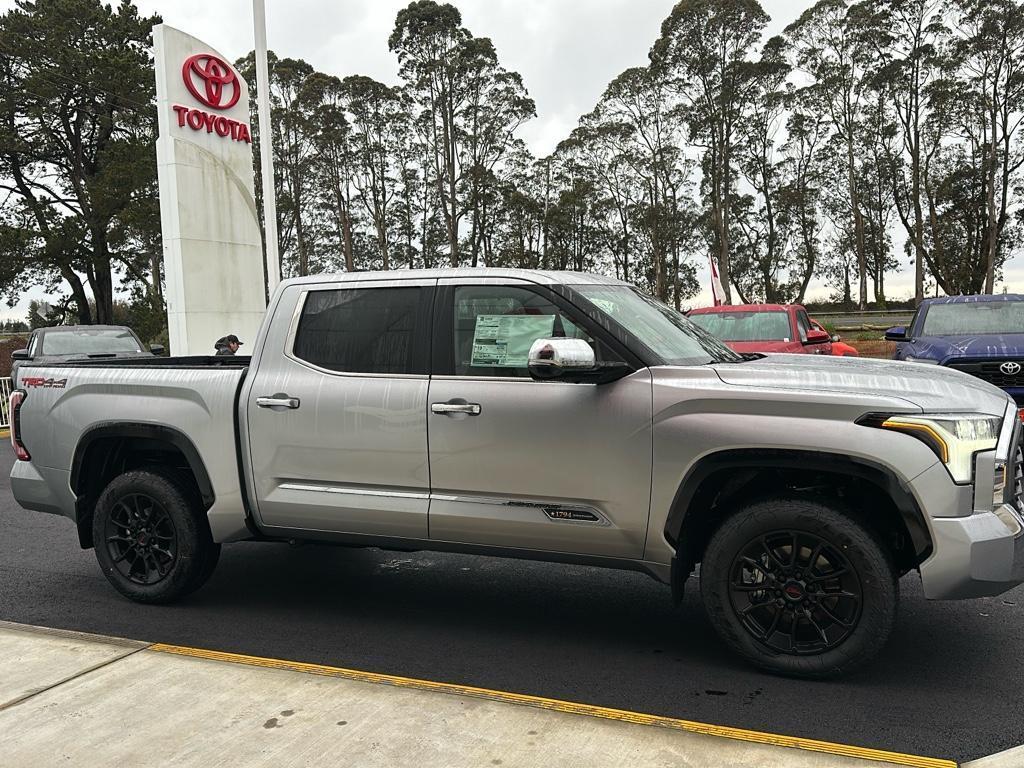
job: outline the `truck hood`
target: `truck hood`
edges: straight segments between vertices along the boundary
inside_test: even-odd
[[[940,366],[850,357],[822,357],[811,355],[770,355],[758,360],[729,364],[718,364],[713,367],[722,381],[729,385],[774,389],[803,390],[833,394],[840,401],[844,394],[898,400],[927,412],[972,412],[1003,416],[1010,398],[1003,391],[972,376]]]
[[[963,336],[923,336],[914,338],[912,355],[937,360],[941,362],[952,359],[963,358],[1016,358],[1024,356],[1024,334],[1002,334]]]

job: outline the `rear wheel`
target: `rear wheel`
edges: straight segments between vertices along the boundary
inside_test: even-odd
[[[701,567],[701,590],[706,610],[717,632],[731,648],[759,667],[775,673],[808,678],[824,678],[844,674],[872,659],[886,643],[895,621],[898,593],[897,577],[889,555],[873,533],[837,506],[807,499],[785,498],[755,502],[738,510],[722,524],[709,541]]]
[[[114,478],[100,496],[93,517],[93,540],[97,559],[104,574],[116,589],[130,599],[145,603],[164,603],[173,601],[199,588],[213,573],[219,554],[219,545],[214,543],[193,493],[172,474],[139,469]]]

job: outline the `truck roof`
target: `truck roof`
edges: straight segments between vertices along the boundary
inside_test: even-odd
[[[959,304],[1010,301],[1013,302],[1024,301],[1024,295],[1008,293],[1006,294],[972,295],[964,295],[927,298],[922,301],[922,305],[943,304]]]
[[[568,285],[599,284],[626,285],[624,281],[611,277],[584,272],[497,268],[477,268],[406,269],[381,271],[363,271],[323,274],[287,279],[282,285],[321,283],[327,281],[347,282],[352,281],[380,281],[389,280],[479,277],[511,278],[522,279],[544,284],[564,284]]]
[[[740,304],[738,305],[722,305],[711,307],[704,307],[691,310],[691,314],[699,314],[721,312],[765,312],[774,311],[785,312],[792,307],[803,308],[802,305],[794,304]]]

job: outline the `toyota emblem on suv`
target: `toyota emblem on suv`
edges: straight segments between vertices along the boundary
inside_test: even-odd
[[[1004,374],[1013,376],[1020,373],[1022,367],[1020,363],[1013,361],[1008,361],[1000,365],[1000,371]]]

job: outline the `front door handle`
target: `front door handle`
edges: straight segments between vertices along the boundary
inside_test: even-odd
[[[261,408],[277,408],[296,409],[300,407],[300,399],[280,393],[270,396],[258,396],[256,399],[257,406]]]
[[[463,414],[475,416],[481,414],[481,406],[477,403],[458,403],[449,402],[445,403],[433,403],[431,406],[431,413],[445,415]]]

